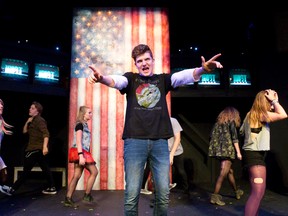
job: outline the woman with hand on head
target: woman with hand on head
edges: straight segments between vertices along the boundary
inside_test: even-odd
[[[242,152],[243,157],[244,167],[248,169],[251,191],[245,206],[245,216],[258,216],[260,204],[265,193],[266,187],[266,172],[265,157],[270,148],[270,132],[269,123],[281,120],[287,118],[287,114],[283,107],[280,104],[278,100],[278,95],[276,91],[269,89],[258,92],[250,110],[247,114],[240,129],[240,134],[244,134],[243,154]]]

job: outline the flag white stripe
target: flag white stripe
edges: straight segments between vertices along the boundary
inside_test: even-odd
[[[127,8],[125,13],[124,24],[125,28],[124,29],[124,53],[123,53],[126,58],[124,60],[124,66],[123,71],[131,71],[131,67],[132,63],[131,54],[132,46],[133,46],[131,42],[132,40],[132,33],[131,35],[132,29],[132,22],[131,9],[129,8]]]
[[[144,8],[140,8],[139,11],[139,43],[147,44],[147,34],[146,17],[146,9]]]
[[[77,103],[77,116],[78,114],[79,107],[85,105],[86,91],[86,79],[84,78],[79,78],[78,81],[78,89],[77,96],[78,94]],[[84,175],[82,175],[78,182],[76,189],[79,190],[83,190],[84,188]]]
[[[116,169],[116,112],[117,114],[116,105],[117,101],[116,100],[116,89],[113,89],[109,88],[108,93],[109,96],[108,101],[108,152],[108,188],[115,189]]]
[[[93,118],[92,129],[91,131],[93,135],[92,138],[93,138],[92,143],[93,153],[93,157],[96,162],[96,165],[98,169],[98,175],[95,182],[93,186],[93,189],[100,189],[100,182],[101,172],[99,171],[100,167],[100,131],[101,119],[99,118],[100,112],[100,104],[101,100],[99,99],[101,96],[100,85],[96,84],[94,84],[93,87]]]

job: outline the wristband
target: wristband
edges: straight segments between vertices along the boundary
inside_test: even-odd
[[[83,156],[83,152],[78,152],[78,155],[82,154]]]
[[[274,105],[275,103],[279,103],[279,101],[275,99],[271,101],[271,105]]]

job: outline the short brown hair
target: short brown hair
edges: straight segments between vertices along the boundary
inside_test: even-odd
[[[42,114],[43,110],[43,106],[38,102],[35,101],[31,103],[36,107],[36,108],[40,115]]]
[[[141,44],[137,45],[137,46],[133,48],[132,53],[132,57],[134,60],[135,62],[136,60],[136,58],[140,55],[145,54],[143,53],[149,52],[152,58],[153,58],[153,54],[149,46],[144,44]]]

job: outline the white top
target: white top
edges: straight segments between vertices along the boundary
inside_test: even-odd
[[[177,119],[176,119],[172,117],[170,117],[171,122],[173,130],[174,135],[175,134],[179,132],[183,131],[183,130]],[[183,153],[183,147],[181,143],[181,141],[178,147],[175,152],[174,156],[177,156]],[[169,152],[170,150],[171,152],[171,150],[173,146],[174,141],[174,137],[172,137],[168,139]]]

